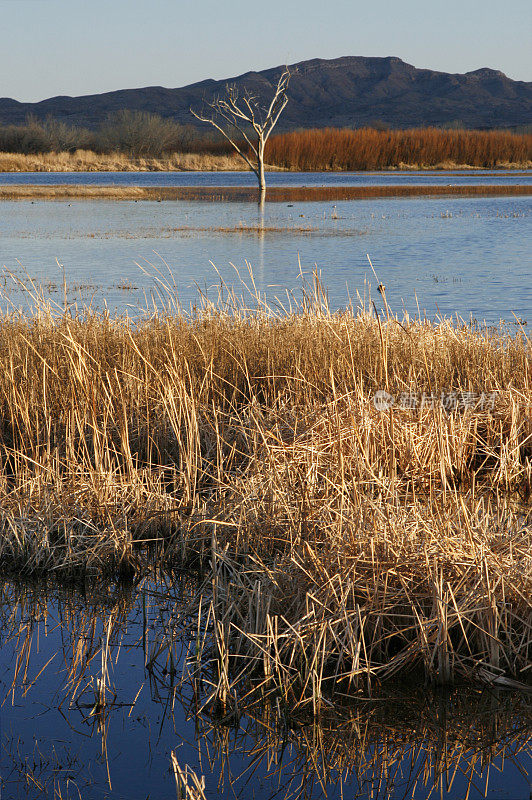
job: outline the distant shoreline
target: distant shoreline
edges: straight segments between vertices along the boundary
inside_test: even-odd
[[[49,173],[106,172],[127,173],[136,172],[147,173],[154,172],[250,172],[243,161],[237,154],[224,155],[205,153],[175,153],[159,157],[135,157],[120,153],[100,154],[86,150],[78,150],[73,153],[65,152],[58,152],[27,154],[0,152],[0,173]],[[298,167],[298,159],[288,159],[283,166],[267,165],[266,170],[272,172],[351,172],[349,171],[400,173],[435,171],[446,173],[455,171],[464,172],[476,172],[490,169],[514,174],[521,170],[532,169],[532,161],[524,161],[514,162],[501,160],[491,167],[460,163],[450,160],[445,160],[435,163],[407,163],[401,161],[394,165],[374,169],[352,170],[336,165],[335,167],[310,169]]]
[[[253,187],[220,186],[204,187],[161,187],[73,185],[55,185],[15,184],[0,186],[0,200],[36,200],[101,199],[121,201],[222,201],[251,202],[257,200],[257,189]],[[427,196],[532,196],[532,185],[419,185],[298,187],[274,186],[268,188],[266,199],[271,202],[312,201],[336,201],[375,198]]]

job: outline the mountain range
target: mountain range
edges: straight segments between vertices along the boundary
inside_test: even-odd
[[[500,71],[484,68],[462,74],[454,74],[417,68],[396,57],[371,57],[349,56],[330,60],[314,59],[290,65],[292,75],[288,92],[290,101],[281,118],[277,131],[316,127],[358,127],[375,124],[401,128],[413,126],[459,126],[482,129],[528,125],[532,122],[532,83],[513,80]],[[158,86],[135,89],[125,89],[80,97],[58,96],[35,103],[24,103],[8,98],[0,98],[0,124],[22,124],[30,113],[41,120],[50,116],[74,125],[93,128],[121,109],[152,112],[184,124],[200,124],[190,115],[189,107],[200,108],[203,100],[223,92],[227,83],[269,97],[283,68],[278,67],[257,72],[248,72],[232,79],[217,81],[210,79],[179,88],[170,89]]]

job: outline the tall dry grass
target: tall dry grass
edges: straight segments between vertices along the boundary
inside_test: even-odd
[[[0,172],[82,172],[105,171],[229,171],[245,169],[244,162],[237,156],[212,153],[174,153],[162,155],[158,157],[135,156],[120,152],[98,153],[88,150],[79,149],[72,152],[53,152],[27,154],[0,152]]]
[[[332,170],[373,170],[395,168],[435,168],[450,169],[463,166],[488,168],[501,167],[532,167],[532,134],[517,134],[505,131],[445,130],[433,128],[383,131],[369,128],[355,130],[327,128],[306,130],[272,136],[266,146],[266,158],[269,163],[291,170],[311,171]]]
[[[416,668],[444,682],[466,675],[494,682],[505,676],[521,682],[530,677],[532,637],[532,526],[531,522],[532,440],[531,344],[521,329],[514,337],[503,330],[475,330],[460,322],[396,319],[386,304],[384,317],[376,316],[370,303],[333,314],[318,280],[300,299],[270,306],[253,290],[247,301],[229,293],[214,306],[206,300],[188,314],[179,305],[170,282],[158,275],[161,306],[134,320],[85,310],[55,312],[29,283],[34,314],[9,311],[0,321],[1,564],[16,571],[142,571],[150,547],[162,563],[181,563],[206,571],[209,577],[198,619],[211,631],[220,669],[215,695],[223,706],[230,705],[235,680],[257,671],[292,704],[312,702],[316,711],[331,688],[350,693]],[[377,409],[372,401],[376,390],[431,398],[416,408]],[[468,391],[493,398],[490,404],[441,408],[441,395],[469,398]]]
[[[368,128],[357,130],[328,128],[306,130],[272,136],[265,147],[267,168],[300,171],[412,169],[501,168],[532,168],[532,134],[519,134],[503,131],[444,130],[434,128],[384,131]],[[237,155],[209,142],[198,141],[192,149],[182,152],[165,151],[151,156],[149,150],[144,154],[117,149],[93,151],[86,149],[24,153],[0,152],[0,172],[148,171],[206,171],[247,170],[246,164]]]

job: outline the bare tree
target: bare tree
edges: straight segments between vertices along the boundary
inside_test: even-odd
[[[288,101],[287,89],[290,78],[290,73],[287,66],[279,77],[273,97],[267,106],[259,96],[245,90],[241,96],[236,85],[226,85],[225,96],[216,96],[210,101],[205,101],[201,112],[190,109],[191,113],[200,121],[211,124],[223,135],[256,175],[259,186],[260,199],[264,199],[266,189],[264,171],[264,152],[266,143]]]

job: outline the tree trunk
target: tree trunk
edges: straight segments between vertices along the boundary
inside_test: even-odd
[[[261,205],[264,201],[266,192],[266,187],[264,171],[264,142],[260,136],[259,137],[257,151],[257,175],[259,187],[259,202]]]
[[[264,164],[262,160],[261,160],[258,171],[259,173],[258,177],[259,181],[259,189],[261,192],[266,189],[264,170]]]

